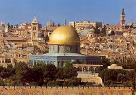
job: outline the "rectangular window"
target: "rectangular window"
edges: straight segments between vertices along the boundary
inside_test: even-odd
[[[5,63],[11,63],[11,59],[5,59]]]

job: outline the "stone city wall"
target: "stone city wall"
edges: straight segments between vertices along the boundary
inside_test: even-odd
[[[68,87],[62,87],[64,88],[60,87],[33,87],[35,86],[31,87],[19,86],[14,87],[12,86],[13,87],[3,86],[5,87],[1,86],[0,89],[0,95],[132,95],[132,89],[130,88],[126,88],[120,87],[122,88],[116,87],[70,87],[66,88]]]

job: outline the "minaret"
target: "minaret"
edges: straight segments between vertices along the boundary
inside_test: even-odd
[[[125,16],[125,11],[123,7],[120,18],[120,24],[122,31],[125,29],[125,25],[126,21]]]

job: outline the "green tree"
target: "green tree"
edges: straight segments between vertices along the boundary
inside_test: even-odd
[[[77,71],[76,68],[73,67],[73,64],[68,62],[69,63],[65,63],[65,65],[63,69],[65,70],[63,70],[64,72],[64,78],[68,79],[72,78],[77,77],[78,73],[77,75]]]
[[[8,78],[13,76],[14,74],[15,76],[15,69],[12,65],[8,65],[6,69],[6,70],[8,73]]]
[[[44,77],[45,81],[46,79],[55,80],[56,79],[57,67],[56,69],[55,65],[51,64],[47,64],[45,68],[43,74],[44,72]]]
[[[57,68],[56,78],[59,79],[64,79],[64,72],[63,68]]]
[[[20,62],[18,63],[16,63],[15,66],[15,77],[16,81],[15,79],[16,84],[20,85],[25,83],[22,82],[24,82],[23,79],[23,75],[26,74],[26,73],[28,69],[28,67],[26,63]]]
[[[103,58],[102,63],[103,66],[99,68],[99,71],[101,71],[105,69],[107,69],[107,67],[111,65],[111,63],[109,59],[105,58]]]

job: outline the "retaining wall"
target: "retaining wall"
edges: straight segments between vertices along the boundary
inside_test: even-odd
[[[123,87],[38,87],[40,86],[36,87],[32,86],[31,87],[19,86],[13,87],[15,86],[8,87],[10,86],[0,86],[0,95],[132,95],[132,90],[131,88]]]

